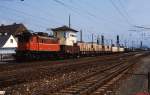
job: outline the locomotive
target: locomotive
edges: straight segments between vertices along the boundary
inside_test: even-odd
[[[53,36],[50,36],[46,33],[41,32],[33,33],[29,32],[25,32],[21,35],[18,36],[18,47],[16,51],[16,59],[19,60],[35,60],[55,58],[68,58],[72,57],[72,58],[76,57],[85,56],[93,56],[105,54],[110,54],[120,52],[124,52],[124,48],[122,47],[118,47],[106,45],[102,45],[92,42],[78,42],[77,39],[77,33],[78,31],[66,26],[61,26],[63,27],[54,28],[52,29],[53,33]]]

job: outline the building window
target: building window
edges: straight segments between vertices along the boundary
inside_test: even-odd
[[[64,32],[64,38],[66,38],[66,32]]]
[[[70,34],[71,37],[76,37],[76,35]]]
[[[10,39],[10,43],[13,43],[13,39]]]
[[[57,32],[55,32],[55,37],[57,37]]]

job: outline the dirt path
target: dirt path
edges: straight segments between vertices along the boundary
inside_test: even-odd
[[[137,68],[133,71],[134,74],[130,76],[130,77],[125,80],[123,80],[118,92],[118,95],[133,95],[140,92],[147,92],[148,90],[148,81],[147,76],[146,76],[149,71],[150,73],[150,56],[149,56],[142,58],[141,61],[140,60],[137,64]],[[144,75],[136,75],[138,74],[146,74]]]

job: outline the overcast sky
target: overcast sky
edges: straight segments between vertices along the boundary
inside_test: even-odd
[[[91,33],[94,33],[95,37],[98,35],[102,35],[103,34],[107,40],[108,44],[111,38],[114,42],[116,42],[116,35],[120,35],[121,44],[122,43],[124,43],[126,39],[127,44],[131,44],[133,41],[134,46],[139,45],[141,40],[143,40],[143,45],[149,45],[150,47],[150,30],[144,30],[133,27],[135,25],[147,27],[149,28],[150,26],[150,11],[149,13],[150,7],[150,0],[26,0],[22,1],[16,0],[0,0],[0,24],[11,24],[15,22],[17,23],[21,23],[25,24],[26,27],[37,32],[39,31],[48,32],[47,29],[50,28],[58,27],[64,25],[68,25],[68,16],[70,13],[71,17],[71,27],[78,30],[82,29],[83,31],[83,37],[85,41],[91,41]],[[128,31],[130,30],[139,30],[137,31]],[[143,34],[143,39],[142,38],[141,34],[142,36]]]

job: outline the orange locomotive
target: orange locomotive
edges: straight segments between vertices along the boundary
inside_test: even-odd
[[[35,33],[26,32],[24,33],[23,34],[18,36],[18,49],[17,47],[15,58],[16,56],[16,60],[21,61],[38,60],[51,59],[56,58],[60,58],[77,57],[78,56],[80,51],[79,46],[77,46],[77,44],[72,45],[74,46],[61,45],[59,41],[60,41],[60,39],[52,36],[48,36],[48,34],[46,33],[41,32]]]
[[[58,56],[58,52],[60,51],[59,39],[56,39],[58,38],[48,36],[48,34],[40,32],[38,33],[33,33],[27,32],[19,36],[18,37],[18,49],[16,51],[16,58],[20,60],[23,59],[23,60],[27,59],[25,60],[36,59],[47,59],[45,58],[56,56],[54,57]]]

